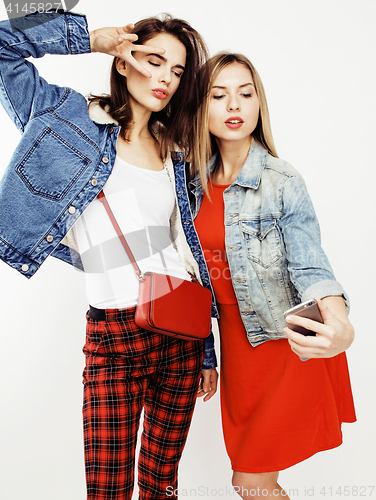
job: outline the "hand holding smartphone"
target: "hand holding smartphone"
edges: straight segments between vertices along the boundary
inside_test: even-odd
[[[323,320],[317,303],[315,299],[310,299],[284,312],[284,317],[294,315],[310,319],[323,324]],[[296,325],[291,323],[287,323],[288,327],[292,330],[306,336],[315,336],[316,332],[305,328],[299,325]],[[299,358],[303,361],[305,361],[310,358]]]

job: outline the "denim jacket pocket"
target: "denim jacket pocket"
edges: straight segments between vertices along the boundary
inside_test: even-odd
[[[33,144],[16,168],[16,171],[29,190],[34,194],[47,198],[53,201],[61,201],[72,186],[83,173],[91,160],[62,137],[49,127],[46,127]]]
[[[276,263],[282,256],[281,240],[277,223],[275,217],[246,220],[241,220],[240,225],[245,241],[247,251],[247,255],[249,259],[265,268],[267,268]]]

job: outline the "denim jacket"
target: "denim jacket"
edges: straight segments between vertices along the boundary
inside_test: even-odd
[[[320,230],[313,206],[303,180],[297,171],[288,163],[272,156],[254,139],[248,156],[237,178],[224,192],[225,218],[225,245],[233,286],[250,345],[256,346],[268,340],[274,340],[286,337],[282,329],[286,326],[284,318],[284,311],[305,300],[318,296],[342,295],[347,302],[347,297],[342,287],[335,279],[332,269],[320,243]],[[191,206],[193,217],[196,217],[201,205],[203,193],[199,177],[190,182],[190,187],[193,194]],[[218,158],[212,157],[208,170],[213,171]]]
[[[50,13],[27,16],[20,20],[22,30],[13,32],[8,21],[0,22],[0,99],[9,116],[23,135],[0,182],[0,258],[28,278],[32,277],[48,256],[53,255],[71,264],[80,265],[79,255],[64,243],[69,243],[68,232],[77,219],[102,189],[111,172],[116,157],[116,144],[120,128],[116,122],[103,112],[109,119],[94,121],[89,117],[87,103],[84,97],[71,89],[49,84],[39,75],[34,65],[25,58],[40,58],[47,54],[82,54],[91,52],[86,20],[83,15],[68,13],[60,15]],[[181,153],[176,153],[170,162],[171,174],[176,190],[175,223],[181,234],[179,244],[184,263],[203,285],[212,291],[208,271],[198,238],[195,232],[189,206],[185,177],[185,162]],[[206,341],[206,350],[203,368],[212,368],[216,366],[213,334]],[[48,22],[37,24],[35,16],[48,16]],[[212,315],[217,315],[216,306],[213,300]]]

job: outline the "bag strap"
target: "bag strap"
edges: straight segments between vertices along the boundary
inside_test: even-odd
[[[109,205],[104,193],[102,189],[98,196],[99,201],[103,204],[108,214],[112,224],[113,225],[120,240],[134,268],[139,281],[144,281],[145,277],[139,267],[129,246],[124,235],[123,234]]]

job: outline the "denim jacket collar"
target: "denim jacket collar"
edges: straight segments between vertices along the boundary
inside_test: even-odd
[[[233,183],[243,187],[252,189],[257,190],[260,184],[262,173],[265,167],[267,156],[267,152],[261,144],[254,139],[252,139],[250,150],[246,160],[239,174]]]
[[[194,194],[195,190],[200,190],[202,186],[201,179],[198,173],[194,178],[189,181],[188,184],[190,188]],[[213,171],[216,165],[218,156],[218,153],[215,153],[210,159],[207,168],[207,174],[208,178]]]
[[[246,188],[257,190],[259,186],[263,170],[265,166],[267,158],[267,152],[263,146],[253,138],[247,158],[239,174],[232,185],[239,185]],[[200,192],[202,185],[198,174],[194,179],[189,182],[190,187],[194,195]],[[211,157],[208,166],[208,178],[213,171],[217,163],[218,157],[218,152]]]

